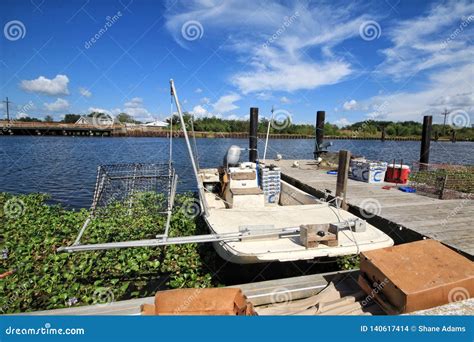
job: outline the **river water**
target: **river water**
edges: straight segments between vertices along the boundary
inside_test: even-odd
[[[102,138],[94,137],[0,136],[0,154],[2,162],[0,173],[0,192],[23,193],[42,192],[51,194],[53,202],[58,202],[73,208],[90,207],[96,177],[97,165],[104,164],[142,162],[167,162],[169,155],[169,140],[165,138]],[[372,160],[392,161],[394,158],[408,164],[419,159],[420,142],[406,141],[393,141],[335,140],[329,150],[334,151],[341,149],[350,150],[353,154],[362,155]],[[431,142],[430,163],[474,164],[474,142]],[[220,164],[227,149],[232,144],[247,148],[248,139],[222,139],[197,139],[197,147],[199,154],[200,167],[214,167]],[[270,140],[266,158],[274,158],[278,152],[286,159],[312,159],[314,147],[314,140],[306,139],[287,140],[276,139]],[[180,191],[192,190],[196,187],[184,139],[173,139],[173,159],[180,179],[178,187]],[[259,140],[259,156],[263,155],[264,141]],[[241,160],[247,160],[247,153],[243,152]]]

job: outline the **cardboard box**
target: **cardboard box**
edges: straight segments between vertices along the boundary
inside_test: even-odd
[[[473,297],[474,293],[474,263],[449,248],[434,240],[423,240],[419,241],[361,253],[359,284],[368,295],[365,301],[375,300],[388,314],[396,314],[407,313],[439,306],[452,302]]]

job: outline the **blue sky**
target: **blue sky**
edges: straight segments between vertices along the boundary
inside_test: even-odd
[[[171,1],[131,0],[109,1],[3,0],[0,5],[0,16],[3,34],[0,38],[0,95],[13,101],[13,116],[24,115],[39,117],[50,115],[59,118],[66,113],[87,113],[94,110],[115,114],[124,111],[143,121],[163,119],[170,114],[169,78],[174,79],[185,110],[194,112],[198,116],[220,116],[226,118],[246,118],[251,106],[258,106],[262,116],[268,116],[272,107],[290,113],[294,122],[313,124],[316,110],[326,110],[326,120],[341,125],[370,118],[399,121],[408,120],[421,121],[423,115],[432,114],[436,123],[443,120],[439,113],[446,108],[474,124],[474,45],[474,3],[470,1],[450,1],[440,2],[387,0],[370,2],[304,1],[241,1],[225,0]]]

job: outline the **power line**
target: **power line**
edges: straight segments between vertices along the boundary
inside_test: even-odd
[[[444,116],[443,131],[443,136],[445,133],[445,129],[447,117],[447,115],[451,114],[450,113],[446,108],[443,113],[440,114]]]

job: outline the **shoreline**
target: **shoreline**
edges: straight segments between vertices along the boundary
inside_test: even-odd
[[[0,121],[0,136],[30,135],[31,136],[78,136],[101,137],[169,137],[169,130],[159,127],[116,125],[99,125],[38,122],[10,122]],[[195,131],[195,138],[225,138],[249,139],[249,132],[219,132]],[[373,135],[363,135],[355,131],[353,135],[325,135],[323,139],[330,140],[376,140],[383,141],[381,134]],[[299,134],[274,134],[269,134],[269,139],[315,139],[315,135]],[[385,135],[384,141],[421,141],[421,136],[391,136]],[[174,131],[173,134],[175,138],[184,138],[183,131]],[[432,138],[432,141],[451,141],[450,137],[446,136],[436,139]],[[454,140],[460,142],[462,141],[469,142],[474,141],[474,139],[458,137]],[[266,139],[266,134],[262,132],[257,134],[259,139]]]

